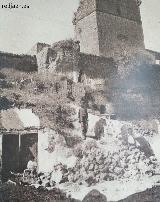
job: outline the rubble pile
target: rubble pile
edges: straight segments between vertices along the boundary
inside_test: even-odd
[[[133,179],[137,180],[142,178],[146,175],[152,176],[158,172],[159,165],[151,146],[148,141],[146,137],[146,131],[141,129],[137,130],[138,127],[133,125],[132,123],[116,121],[109,120],[104,131],[104,136],[99,140],[95,140],[94,136],[91,138],[87,137],[87,140],[83,141],[76,141],[76,145],[71,140],[70,149],[71,153],[74,158],[74,163],[72,166],[71,163],[72,163],[69,157],[66,158],[60,161],[62,163],[56,169],[52,169],[51,177],[48,176],[48,181],[42,179],[42,184],[45,188],[48,184],[52,187],[54,183],[56,184],[68,182],[82,184],[86,184],[89,186],[96,184],[103,181],[109,181],[123,179]],[[60,149],[58,149],[58,153],[52,152],[56,154],[54,155],[60,154]],[[67,159],[69,160],[69,164],[66,164]],[[63,154],[67,152],[63,150]],[[56,145],[58,144],[56,140]],[[61,147],[64,148],[64,145]]]
[[[77,182],[80,184],[86,183],[90,186],[103,181],[103,180],[108,181],[121,179],[125,178],[130,179],[138,179],[145,175],[149,175],[151,176],[155,174],[158,164],[156,158],[153,156],[148,157],[144,152],[140,150],[140,148],[133,145],[124,145],[122,141],[118,140],[119,141],[114,143],[117,147],[115,150],[106,152],[105,150],[98,145],[95,141],[91,141],[86,143],[85,147],[81,147],[81,151],[79,151],[78,155],[78,159],[75,167],[69,172],[68,177],[69,182]]]

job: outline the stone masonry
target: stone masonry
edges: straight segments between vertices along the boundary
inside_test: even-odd
[[[74,17],[73,23],[75,26],[75,38],[80,41],[81,47],[81,51],[85,53],[101,56],[108,57],[114,57],[114,58],[118,55],[123,51],[129,51],[140,49],[144,49],[144,43],[142,26],[140,12],[139,7],[136,0],[111,0],[113,1],[107,0],[81,0],[79,7]]]

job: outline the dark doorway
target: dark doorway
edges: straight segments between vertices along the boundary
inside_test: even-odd
[[[5,181],[7,180],[10,175],[10,171],[15,172],[17,172],[19,168],[19,136],[17,135],[3,135],[2,140],[2,180]]]
[[[38,133],[34,133],[30,134],[26,134],[22,135],[14,134],[9,134],[3,135],[2,140],[2,180],[3,182],[7,181],[10,176],[10,173],[11,171],[15,173],[21,173],[27,168],[27,164],[29,161],[30,160],[35,159],[33,160],[37,161],[38,151]]]

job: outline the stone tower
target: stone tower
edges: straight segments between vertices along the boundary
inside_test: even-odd
[[[144,41],[142,25],[138,0],[80,0],[80,4],[74,17],[73,23],[75,26],[75,39],[80,41],[81,51],[82,52],[95,55],[109,57],[116,57],[117,55],[139,49],[144,49]]]

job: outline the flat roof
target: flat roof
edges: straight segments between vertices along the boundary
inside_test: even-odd
[[[34,114],[31,109],[24,109],[12,108],[14,109],[2,110],[1,113],[1,126],[4,130],[5,131],[21,131],[26,130],[26,131],[35,129],[39,129],[40,127],[40,122],[39,117]]]

